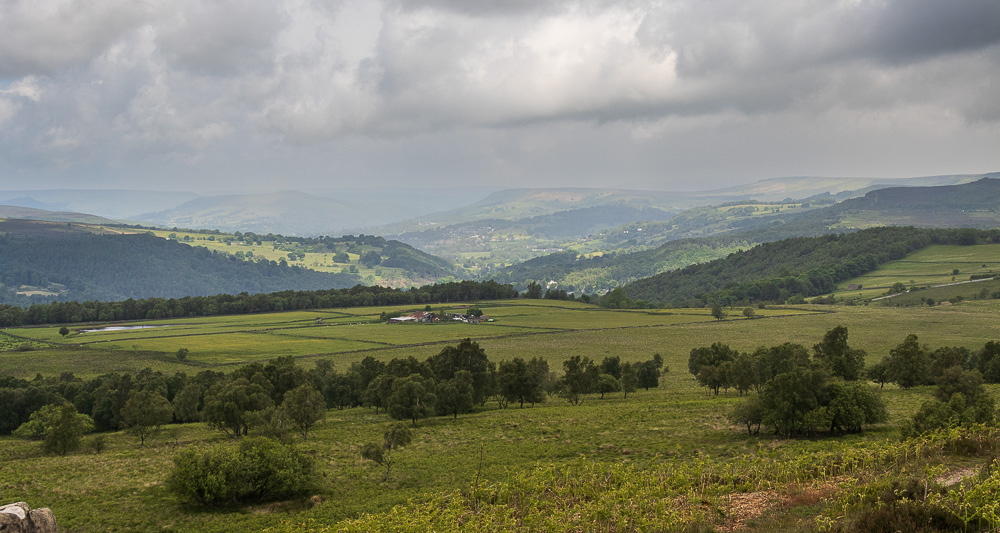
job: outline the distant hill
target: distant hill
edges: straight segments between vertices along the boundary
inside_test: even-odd
[[[371,228],[375,234],[402,235],[418,227],[445,226],[486,219],[513,220],[596,206],[615,205],[643,208],[649,207],[676,212],[700,206],[715,205],[728,202],[754,200],[774,202],[788,198],[804,199],[819,195],[836,196],[841,199],[860,195],[869,190],[882,187],[948,185],[971,182],[984,175],[952,175],[894,179],[861,178],[787,177],[761,180],[753,183],[720,189],[691,192],[602,188],[521,188],[498,191],[468,206],[422,216],[408,221]]]
[[[0,235],[0,303],[26,304],[39,301],[123,300],[154,297],[169,298],[204,295],[272,292],[286,290],[311,290],[350,287],[360,282],[358,275],[322,273],[298,267],[286,267],[270,261],[245,261],[223,254],[144,234],[118,235],[97,235],[53,230],[46,232]]]
[[[198,228],[209,228],[232,232],[239,231],[265,234],[269,233],[299,236],[316,236],[358,232],[384,234],[366,229],[358,229],[418,215],[434,210],[464,203],[475,196],[482,193],[481,189],[458,188],[441,192],[425,189],[392,188],[388,190],[373,188],[369,190],[322,191],[311,193],[299,191],[285,191],[263,194],[239,194],[202,196],[164,210],[140,214],[135,218],[167,227]]]
[[[810,201],[793,201],[789,204],[733,203],[688,210],[667,221],[633,223],[616,228],[601,235],[593,246],[609,250],[639,248],[636,252],[609,254],[591,259],[580,258],[573,252],[553,254],[496,270],[489,274],[499,282],[510,283],[523,290],[528,281],[556,281],[563,290],[588,292],[608,290],[621,284],[698,262],[708,261],[757,244],[795,237],[808,237],[878,226],[963,227],[992,228],[1000,226],[1000,179],[984,178],[975,182],[935,187],[896,187],[872,191],[863,196],[832,205],[828,196]]]
[[[0,205],[0,219],[18,219],[48,221],[59,222],[72,222],[88,224],[119,224],[120,222],[97,216],[83,213],[71,212],[55,212],[42,209],[12,205]]]
[[[54,189],[50,190],[0,190],[0,204],[56,211],[67,211],[89,213],[113,219],[139,220],[135,216],[141,213],[164,210],[198,197],[192,192],[149,191],[114,189]]]
[[[284,191],[270,194],[247,194],[200,197],[186,202],[174,208],[154,213],[143,213],[137,217],[166,227],[197,228],[211,228],[226,231],[249,231],[262,234],[317,235],[324,234],[333,228],[349,226],[362,216],[363,212],[353,205],[328,198],[322,198],[295,191]]]
[[[494,235],[513,234],[532,237],[539,240],[562,241],[580,239],[604,230],[639,220],[667,220],[677,213],[652,207],[636,207],[625,205],[602,205],[556,212],[551,214],[509,220],[505,219],[491,218],[403,233],[391,236],[432,252],[442,252],[454,247],[455,241],[463,239],[493,240]],[[447,242],[451,245],[440,250],[436,243]]]

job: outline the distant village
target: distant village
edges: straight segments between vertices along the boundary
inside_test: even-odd
[[[412,322],[425,323],[435,323],[449,320],[472,324],[477,324],[481,322],[492,322],[496,321],[487,315],[475,314],[439,314],[432,312],[422,311],[418,311],[409,315],[392,317],[387,320],[387,324],[396,324]]]

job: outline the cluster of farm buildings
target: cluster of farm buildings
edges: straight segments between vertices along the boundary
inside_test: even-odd
[[[389,324],[396,324],[410,322],[430,323],[439,322],[443,320],[450,320],[476,324],[480,322],[494,321],[487,315],[479,315],[447,314],[439,315],[433,312],[418,311],[408,315],[390,318],[387,322]]]

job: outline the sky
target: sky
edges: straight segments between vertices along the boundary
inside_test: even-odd
[[[0,0],[0,189],[117,188],[222,192],[484,184],[494,187],[579,186],[669,190],[706,190],[782,176],[906,177],[1000,171],[1000,3],[995,0],[616,0],[549,1],[531,0]]]

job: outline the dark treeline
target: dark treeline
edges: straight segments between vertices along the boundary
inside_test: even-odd
[[[349,289],[335,289],[308,291],[288,291],[258,294],[226,294],[165,299],[155,298],[109,302],[96,301],[78,302],[60,302],[33,305],[26,309],[16,306],[0,305],[0,327],[4,327],[98,321],[113,321],[244,314],[310,309],[461,302],[485,299],[503,299],[516,298],[519,294],[510,286],[491,282],[462,281],[430,285],[405,290],[375,286],[357,285]]]
[[[350,287],[361,280],[354,274],[324,273],[264,260],[246,261],[224,254],[145,234],[119,235],[83,235],[68,236],[0,236],[0,302],[22,305],[53,300],[125,300],[131,298],[174,298],[225,293],[264,293],[291,289],[306,290]],[[13,290],[22,285],[44,288],[56,287],[62,293],[56,297],[28,297],[15,295]]]
[[[0,434],[14,433],[29,438],[43,438],[52,420],[40,420],[62,405],[88,418],[86,425],[98,431],[129,429],[142,439],[152,435],[152,426],[200,421],[235,438],[258,431],[269,435],[295,428],[306,438],[310,425],[321,419],[326,409],[371,408],[395,419],[413,421],[432,416],[452,416],[473,411],[492,401],[499,408],[544,402],[553,393],[577,405],[588,395],[658,387],[663,360],[657,355],[647,362],[624,363],[617,357],[607,357],[598,365],[588,358],[575,356],[564,364],[564,375],[557,378],[543,358],[491,361],[478,343],[465,338],[457,346],[448,346],[423,361],[411,357],[384,362],[369,356],[338,372],[331,360],[320,360],[311,371],[299,367],[291,356],[243,365],[228,375],[208,369],[191,376],[183,372],[167,375],[146,369],[136,374],[109,373],[85,381],[68,372],[46,378],[40,375],[29,381],[0,374]],[[157,412],[159,418],[151,420],[147,415]]]
[[[735,304],[754,301],[783,302],[795,296],[804,297],[828,293],[834,290],[838,282],[869,272],[886,262],[899,259],[912,252],[933,244],[967,245],[1000,242],[1000,230],[952,229],[926,229],[910,227],[878,227],[850,233],[794,238],[763,244],[746,251],[735,253],[725,258],[646,278],[625,286],[624,293],[629,299],[653,302],[667,302],[675,306],[703,306],[707,303]]]

